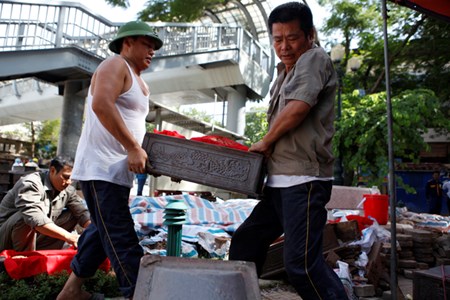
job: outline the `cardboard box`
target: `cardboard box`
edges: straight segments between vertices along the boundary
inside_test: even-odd
[[[258,153],[249,152],[206,143],[188,140],[159,134],[147,133],[145,136],[142,147],[146,150],[154,172],[163,175],[178,179],[236,192],[252,196],[258,196],[261,192],[264,177],[263,166],[263,155]]]

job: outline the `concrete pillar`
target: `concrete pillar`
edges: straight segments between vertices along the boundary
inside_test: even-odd
[[[234,132],[240,135],[244,135],[245,125],[245,114],[246,94],[246,90],[245,86],[238,86],[228,92],[226,98],[228,103],[227,112],[227,116],[226,129]]]
[[[63,106],[61,122],[60,134],[57,151],[57,155],[66,155],[75,158],[76,150],[81,133],[84,111],[85,99],[87,90],[86,88],[87,84],[82,81],[66,81],[64,87]]]

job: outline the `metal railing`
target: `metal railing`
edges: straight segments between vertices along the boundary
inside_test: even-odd
[[[91,12],[79,3],[51,1],[27,0],[1,0],[0,5],[0,51],[13,51],[70,47],[80,47],[101,58],[105,58],[113,54],[108,49],[108,43],[115,35],[121,23],[114,23]],[[157,52],[157,56],[170,56],[210,52],[228,49],[240,49],[250,56],[253,61],[269,73],[270,63],[270,52],[260,44],[246,31],[242,27],[238,27],[219,24],[204,25],[200,24],[174,23],[158,23],[149,23],[155,30],[164,42],[164,47]]]

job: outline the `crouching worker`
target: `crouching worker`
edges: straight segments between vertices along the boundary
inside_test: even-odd
[[[77,224],[85,228],[90,224],[90,216],[87,208],[80,197],[76,193],[76,189],[70,185],[73,165],[73,160],[59,156],[52,160],[48,172],[36,172],[25,175],[17,181],[13,188],[8,192],[0,203],[0,252],[4,250],[26,251],[56,249],[61,249],[65,242],[76,247],[79,235],[72,232]]]

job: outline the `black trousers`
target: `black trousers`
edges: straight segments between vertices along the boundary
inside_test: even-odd
[[[108,257],[116,274],[120,289],[124,297],[128,298],[133,296],[140,265],[140,260],[144,253],[134,228],[134,223],[130,213],[128,204],[130,188],[103,181],[79,181],[91,215],[91,224],[84,231],[80,237],[78,243],[78,251],[71,263],[71,267],[73,271],[78,277],[87,278],[93,276],[100,265]]]
[[[327,218],[326,204],[330,199],[332,185],[331,181],[315,181],[286,188],[277,188],[265,187],[264,192],[264,197],[256,206],[250,215],[233,235],[230,247],[230,260],[241,260],[255,262],[258,273],[260,276],[270,244],[284,233],[284,266],[290,282],[303,299],[348,299],[344,286],[336,274],[327,264],[324,259],[322,243],[323,231]]]

